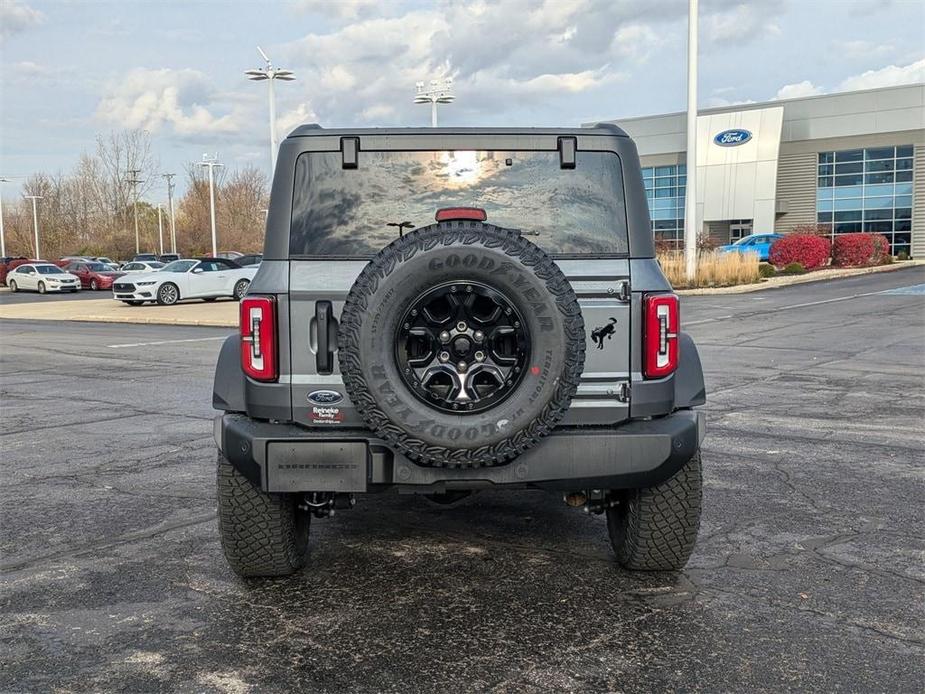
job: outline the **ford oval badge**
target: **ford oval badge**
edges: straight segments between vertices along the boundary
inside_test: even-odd
[[[307,400],[312,403],[318,405],[330,405],[338,403],[343,400],[342,394],[336,391],[330,390],[316,390],[311,392],[307,396]]]
[[[752,133],[744,129],[730,129],[718,133],[714,138],[714,142],[719,145],[724,147],[737,146],[749,141],[752,137]]]

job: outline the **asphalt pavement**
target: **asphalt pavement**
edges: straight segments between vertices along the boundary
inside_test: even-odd
[[[537,492],[484,492],[448,509],[397,493],[360,499],[356,508],[313,523],[310,567],[291,578],[260,581],[237,580],[222,559],[215,520],[211,377],[224,329],[0,320],[0,572],[0,691],[197,691],[219,692],[364,691],[920,691],[925,650],[923,504],[925,500],[925,269],[913,269],[746,294],[683,298],[682,323],[699,344],[708,383],[704,516],[697,548],[686,570],[678,574],[626,573],[613,561],[603,519],[569,509],[557,497]]]
[[[0,287],[0,306],[6,305],[39,303],[63,301],[75,301],[95,299],[112,298],[112,290],[97,290],[83,289],[77,292],[49,292],[42,294],[32,291],[20,290],[14,293],[6,287]]]

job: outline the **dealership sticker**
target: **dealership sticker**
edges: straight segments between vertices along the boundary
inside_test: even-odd
[[[313,406],[310,415],[311,422],[317,424],[341,424],[344,419],[344,414],[339,407],[323,406]]]

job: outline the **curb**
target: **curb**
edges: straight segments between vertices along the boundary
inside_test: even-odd
[[[898,261],[889,265],[878,266],[863,268],[848,268],[844,269],[815,271],[802,275],[770,278],[753,284],[724,287],[711,287],[691,289],[681,289],[675,290],[676,294],[683,296],[738,294],[774,289],[800,284],[810,283],[887,272],[891,272],[925,265],[925,260],[911,260],[907,261]]]

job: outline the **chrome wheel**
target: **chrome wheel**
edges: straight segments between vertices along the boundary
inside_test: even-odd
[[[399,323],[396,338],[396,360],[401,377],[415,396],[437,410],[462,414],[481,412],[503,401],[516,387],[523,376],[530,357],[530,336],[519,312],[508,298],[493,288],[474,282],[459,281],[440,285],[421,295],[407,310]]]
[[[177,287],[174,285],[169,283],[161,286],[158,291],[158,302],[163,305],[171,305],[176,303],[179,298],[179,293]]]
[[[234,298],[240,301],[246,295],[250,282],[247,280],[239,280],[234,287]]]

